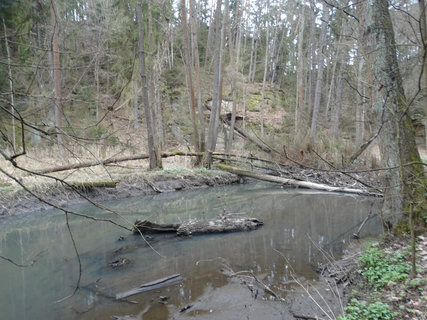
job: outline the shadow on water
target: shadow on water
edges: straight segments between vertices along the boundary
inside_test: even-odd
[[[175,223],[194,218],[211,218],[225,210],[231,213],[244,213],[264,221],[265,225],[260,229],[249,232],[197,236],[187,239],[180,239],[170,235],[158,235],[149,240],[153,250],[137,235],[133,235],[108,223],[94,222],[71,216],[71,227],[81,256],[83,272],[81,287],[77,295],[60,303],[54,303],[72,292],[78,278],[78,265],[62,213],[53,210],[33,213],[24,217],[13,217],[0,222],[0,254],[23,264],[29,263],[40,251],[39,259],[32,267],[20,268],[0,260],[1,287],[0,292],[0,319],[111,319],[112,315],[137,314],[149,307],[150,319],[167,319],[170,311],[170,306],[182,307],[196,300],[206,290],[223,286],[228,279],[219,272],[223,262],[235,271],[250,270],[267,284],[284,292],[290,283],[289,266],[275,250],[286,256],[291,266],[299,276],[315,280],[317,276],[312,270],[312,265],[323,259],[313,242],[337,257],[341,254],[345,245],[369,212],[378,212],[378,202],[373,198],[287,189],[265,184],[250,184],[134,198],[106,203],[111,207],[121,212],[131,223],[136,219],[147,219],[159,223]],[[116,294],[150,281],[179,273],[186,279],[180,284],[136,295],[127,299],[133,303],[116,301],[112,298]],[[360,236],[374,236],[382,231],[377,217],[366,224]],[[115,218],[111,214],[89,206],[77,206],[74,210],[99,217]],[[115,261],[126,261],[123,267],[113,268],[109,264]],[[168,296],[168,305],[157,302],[160,296]]]

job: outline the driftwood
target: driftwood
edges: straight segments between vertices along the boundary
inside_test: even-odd
[[[150,282],[143,284],[140,286],[121,293],[116,294],[116,300],[122,299],[143,292],[157,289],[175,284],[183,281],[183,277],[179,274],[175,274],[170,276],[163,278]]]
[[[311,189],[331,192],[335,192],[355,194],[369,196],[383,196],[379,193],[375,193],[360,189],[356,189],[345,187],[336,187],[323,184],[286,178],[257,173],[247,170],[239,168],[232,167],[222,164],[218,164],[218,168],[222,170],[230,172],[240,176],[248,177],[269,182],[298,187]]]
[[[241,216],[223,215],[214,219],[202,220],[192,220],[178,224],[158,224],[147,221],[136,221],[134,225],[134,233],[169,233],[173,232],[180,236],[189,236],[197,234],[220,233],[243,231],[248,231],[253,230],[263,225],[263,222],[255,218]]]

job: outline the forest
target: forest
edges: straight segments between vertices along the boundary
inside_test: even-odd
[[[1,70],[1,114],[2,156],[6,162],[15,163],[21,155],[32,155],[34,167],[26,168],[35,171],[48,162],[66,164],[90,159],[98,163],[118,155],[148,154],[148,169],[162,168],[162,151],[200,153],[193,162],[197,166],[212,167],[212,152],[219,151],[227,155],[265,155],[273,161],[280,157],[331,169],[338,167],[391,168],[384,171],[385,184],[392,185],[390,197],[406,201],[398,194],[409,193],[403,185],[412,185],[424,172],[416,145],[426,153],[425,48],[425,1],[383,1],[370,5],[348,1],[115,1],[10,1],[2,1],[1,12],[3,32]],[[423,188],[415,188],[411,198],[424,198]],[[391,201],[390,211],[398,210]]]
[[[7,197],[18,185],[29,196],[51,204],[35,186],[47,183],[70,185],[78,194],[77,181],[91,187],[115,187],[122,174],[137,176],[142,172],[171,171],[184,167],[206,172],[222,169],[238,175],[283,184],[318,189],[321,184],[332,185],[319,190],[346,192],[354,186],[353,193],[381,196],[381,221],[386,230],[410,234],[413,253],[415,257],[415,238],[424,232],[427,220],[427,29],[425,0],[27,0],[0,0],[0,73],[0,197]],[[153,191],[161,192],[149,179],[143,178]],[[324,173],[333,175],[335,180],[322,179]],[[10,213],[9,206],[0,216]]]

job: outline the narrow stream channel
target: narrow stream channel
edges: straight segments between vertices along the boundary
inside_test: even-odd
[[[82,262],[81,288],[76,295],[61,302],[56,302],[73,292],[78,276],[78,264],[66,226],[64,214],[54,210],[44,211],[0,220],[0,254],[24,265],[37,258],[33,266],[22,268],[0,259],[0,319],[111,319],[115,315],[138,314],[149,306],[148,319],[168,319],[172,307],[181,308],[191,303],[207,289],[223,286],[228,280],[220,271],[223,262],[235,271],[250,270],[265,282],[280,291],[284,296],[291,279],[289,272],[290,268],[277,250],[286,256],[298,276],[315,281],[317,276],[311,266],[323,258],[313,243],[337,256],[341,254],[345,245],[370,211],[378,213],[378,202],[374,198],[286,189],[271,184],[254,184],[228,186],[134,198],[105,203],[121,213],[127,220],[146,219],[159,223],[175,223],[193,218],[211,218],[222,212],[241,213],[258,218],[266,223],[262,228],[251,232],[196,236],[188,239],[179,239],[171,235],[154,236],[150,241],[152,249],[139,237],[108,223],[92,221],[78,217],[70,217],[70,224]],[[127,298],[137,304],[116,301],[109,297],[145,283],[180,272],[185,279],[182,283],[155,291],[143,293]],[[80,212],[98,217],[117,219],[114,215],[91,206],[83,205],[71,207]],[[364,228],[360,236],[374,236],[381,232],[380,223],[374,217]],[[131,262],[120,268],[113,268],[108,264],[121,258],[126,258]],[[168,296],[168,304],[158,304],[159,296]]]

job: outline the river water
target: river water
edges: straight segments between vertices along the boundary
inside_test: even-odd
[[[186,239],[180,239],[170,235],[158,235],[149,240],[151,247],[139,236],[105,222],[97,222],[78,217],[70,216],[70,225],[81,258],[82,270],[80,289],[73,297],[59,301],[73,292],[79,275],[79,267],[66,225],[64,214],[54,209],[0,220],[0,255],[11,259],[18,264],[27,265],[36,260],[32,266],[18,267],[4,260],[0,260],[0,319],[110,319],[114,316],[134,315],[145,311],[147,319],[168,319],[173,308],[181,308],[195,301],[206,290],[223,286],[228,280],[219,270],[226,265],[234,271],[249,270],[284,296],[291,285],[290,269],[295,270],[297,276],[314,281],[317,277],[311,266],[323,258],[317,246],[338,257],[347,243],[362,221],[370,212],[378,212],[378,201],[372,198],[282,188],[273,184],[257,184],[237,185],[140,197],[105,203],[111,208],[120,212],[126,220],[145,219],[159,223],[175,223],[194,218],[202,219],[215,217],[224,211],[231,213],[241,213],[264,220],[265,225],[257,230],[249,232],[196,236]],[[132,303],[116,301],[112,296],[145,283],[178,273],[184,277],[184,281],[173,286],[139,294],[128,298]],[[115,215],[89,205],[80,205],[71,207],[75,211],[101,218],[109,218],[120,221]],[[381,232],[380,224],[376,217],[368,222],[362,231],[361,236],[374,236]],[[111,268],[110,263],[125,258],[131,262],[120,268]],[[168,304],[162,304],[158,302],[159,296],[168,296]]]

